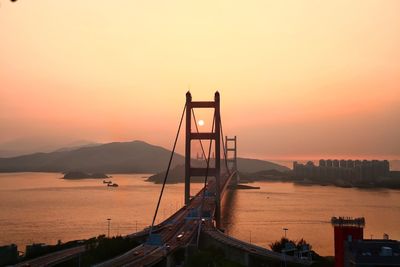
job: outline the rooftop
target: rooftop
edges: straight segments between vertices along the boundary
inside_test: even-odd
[[[332,217],[331,220],[331,224],[334,226],[351,226],[364,227],[365,225],[365,218],[363,217],[358,218],[346,217]]]

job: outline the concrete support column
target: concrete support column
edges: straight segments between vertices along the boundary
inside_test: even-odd
[[[244,257],[244,263],[246,264],[243,264],[247,267],[251,266],[250,263],[250,254],[246,252],[244,255],[245,259]]]
[[[166,263],[166,267],[175,267],[176,263],[175,265],[175,260],[173,255],[171,254],[167,256]]]

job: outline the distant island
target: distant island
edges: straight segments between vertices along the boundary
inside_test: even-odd
[[[249,172],[267,171],[275,173],[284,174],[290,172],[290,169],[284,166],[272,162],[261,160],[255,159],[241,158],[237,158],[238,169],[251,173]],[[184,182],[185,168],[183,164],[181,164],[171,169],[169,173],[167,183],[173,184],[174,183],[180,183]],[[155,183],[162,183],[164,179],[165,175],[165,171],[163,171],[149,177],[147,181]],[[204,182],[204,177],[192,177],[190,182],[199,183]],[[199,166],[205,167],[204,161],[194,161],[192,166],[201,167]],[[221,171],[224,172],[225,163],[222,160],[221,165]],[[210,164],[212,165],[215,163],[211,162]]]
[[[74,172],[69,172],[65,173],[63,179],[100,179],[98,178],[106,179],[111,177],[103,173],[92,173],[92,174],[84,172],[76,171],[72,171]]]

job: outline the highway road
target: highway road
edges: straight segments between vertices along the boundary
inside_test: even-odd
[[[202,229],[204,233],[210,236],[214,239],[226,245],[237,248],[250,254],[256,255],[262,257],[266,257],[276,259],[282,262],[293,263],[299,263],[303,265],[311,265],[313,261],[306,260],[302,260],[296,257],[275,252],[259,246],[245,242],[227,235],[223,233],[214,227],[212,226],[206,226]]]
[[[96,265],[94,266],[98,267],[125,266],[150,266],[160,261],[169,254],[182,247],[186,246],[196,235],[198,231],[199,222],[199,218],[189,218],[188,215],[194,210],[199,210],[202,204],[204,188],[202,189],[192,198],[189,205],[179,210],[168,219],[162,223],[157,232],[161,237],[163,244],[162,246],[153,246],[144,244],[129,251],[117,257]],[[211,195],[206,197],[203,206],[203,211],[207,212],[213,216],[215,208],[215,197]],[[214,180],[211,180],[207,185],[207,191],[211,192],[215,191],[215,184]],[[222,184],[227,181],[225,179]]]
[[[49,266],[53,266],[66,260],[73,258],[82,253],[86,250],[85,246],[81,244],[81,246],[74,247],[72,248],[59,251],[42,256],[31,260],[25,261],[14,266],[19,267],[25,267],[29,266],[32,267]]]
[[[156,263],[160,261],[168,254],[189,243],[189,242],[197,232],[198,219],[186,219],[192,209],[200,208],[202,195],[200,191],[191,201],[187,207],[183,208],[173,215],[170,220],[169,220],[160,227],[158,233],[161,237],[163,244],[162,246],[154,246],[146,244],[141,245],[117,257],[96,265],[94,266],[98,267],[125,266],[148,266]]]

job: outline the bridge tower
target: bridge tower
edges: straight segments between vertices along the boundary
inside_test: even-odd
[[[220,132],[221,128],[220,123],[220,96],[218,90],[215,94],[214,101],[192,101],[192,97],[190,92],[186,92],[186,131],[185,154],[185,205],[189,204],[190,200],[190,181],[193,176],[207,176],[209,177],[214,176],[216,180],[216,215],[215,213],[217,227],[220,227],[221,208],[220,201]],[[215,167],[211,168],[197,168],[191,167],[191,140],[213,140],[215,152]],[[202,133],[193,132],[191,127],[192,123],[192,108],[209,108],[214,109],[214,117],[215,128],[210,132],[200,132]]]
[[[234,138],[230,138],[227,136],[226,135],[225,139],[226,159],[228,168],[230,168],[230,164],[232,167],[231,167],[233,172],[236,172],[235,176],[236,180],[235,182],[237,185],[240,181],[239,176],[237,172],[237,136],[232,137]],[[229,156],[230,152],[234,152],[233,153],[232,157]]]

